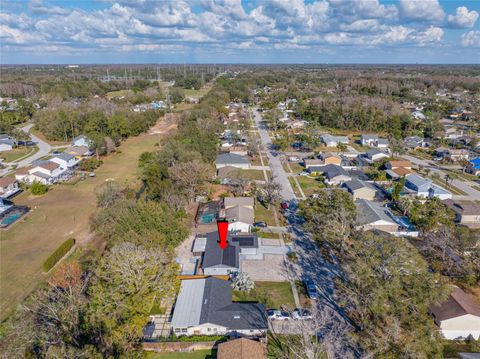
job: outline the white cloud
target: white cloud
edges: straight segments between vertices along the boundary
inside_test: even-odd
[[[442,7],[437,0],[400,0],[399,4],[400,6],[400,13],[402,18],[407,20],[418,21],[426,21],[441,22],[445,17],[444,11]]]
[[[469,11],[467,7],[461,6],[456,9],[456,15],[448,15],[448,24],[454,27],[463,28],[469,28],[473,27],[479,16],[478,12],[473,10]]]
[[[466,33],[462,34],[461,38],[461,42],[463,46],[474,47],[480,47],[480,31],[475,31],[473,30]]]
[[[48,6],[44,5],[42,0],[31,0],[28,6],[31,11],[38,14],[62,15],[65,15],[69,13],[69,10],[58,6]]]

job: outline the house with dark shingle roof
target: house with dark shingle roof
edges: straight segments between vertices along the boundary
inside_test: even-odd
[[[453,291],[447,300],[441,304],[430,306],[429,311],[436,323],[440,328],[441,332],[446,339],[451,339],[466,338],[470,336],[478,340],[480,337],[480,304],[476,301],[474,297],[466,293],[458,287],[454,287]]]
[[[175,304],[171,324],[173,334],[178,336],[207,335],[241,335],[255,337],[264,336],[268,328],[266,309],[262,304],[254,303],[241,303],[232,301],[232,288],[230,282],[213,277],[207,278],[183,280]]]
[[[216,160],[215,162],[216,168],[217,170],[223,167],[225,167],[229,166],[242,169],[249,169],[250,167],[250,163],[248,159],[244,156],[242,156],[237,154],[229,153],[225,153],[218,155]]]
[[[387,208],[382,206],[377,203],[363,199],[356,200],[357,216],[357,228],[364,230],[377,230],[385,232],[392,234],[399,231],[399,226],[393,218]]]
[[[480,206],[478,203],[471,201],[455,201],[451,199],[448,199],[443,202],[455,213],[456,218],[456,222],[467,225],[474,224],[480,224]]]
[[[323,174],[325,178],[325,182],[329,184],[338,185],[344,182],[352,180],[348,172],[340,166],[332,164],[330,164],[323,167]]]

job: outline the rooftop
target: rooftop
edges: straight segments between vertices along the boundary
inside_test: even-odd
[[[430,310],[434,315],[436,320],[441,321],[450,319],[458,317],[469,314],[474,315],[480,317],[480,305],[475,302],[474,298],[470,295],[466,293],[461,289],[457,287],[455,287],[452,292],[447,301],[435,306],[431,306]]]
[[[229,153],[225,153],[217,156],[216,163],[217,164],[248,164],[250,163],[246,157],[237,154]]]
[[[217,359],[262,359],[266,358],[266,348],[265,344],[260,342],[244,338],[238,338],[240,339],[231,340],[227,342],[222,343],[218,346]]]
[[[360,225],[364,225],[373,223],[379,221],[384,221],[389,222],[392,224],[396,224],[389,214],[386,208],[374,202],[362,199],[356,200],[357,214],[357,223]]]

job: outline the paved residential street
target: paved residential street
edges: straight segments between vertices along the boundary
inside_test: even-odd
[[[267,152],[270,168],[276,179],[282,186],[281,195],[282,199],[289,202],[289,209],[287,210],[286,217],[289,224],[288,231],[292,235],[293,244],[292,248],[296,252],[298,259],[296,264],[288,265],[287,274],[291,281],[304,278],[309,276],[315,283],[319,293],[318,310],[321,311],[327,308],[332,308],[344,318],[342,311],[338,306],[333,295],[334,293],[334,279],[339,273],[339,268],[333,264],[325,260],[316,244],[314,243],[309,234],[303,231],[303,219],[296,215],[296,211],[298,203],[286,173],[279,159],[279,155],[271,146],[271,141],[267,131],[262,121],[261,114],[253,107],[254,120],[259,130],[261,140]]]
[[[24,159],[16,163],[18,167],[25,167],[29,165],[33,162],[49,154],[52,149],[52,146],[38,137],[30,133],[31,128],[34,126],[32,123],[21,128],[25,133],[29,133],[31,140],[36,144],[39,149],[35,154]]]
[[[457,179],[452,180],[452,185],[456,187],[468,195],[453,195],[453,199],[466,200],[480,200],[480,192],[472,187],[475,183],[471,181],[464,181]],[[402,155],[402,157],[408,160],[417,165],[422,166],[425,168],[429,168],[433,173],[438,173],[442,179],[448,174],[444,171],[438,168],[433,162],[422,159],[409,155]]]

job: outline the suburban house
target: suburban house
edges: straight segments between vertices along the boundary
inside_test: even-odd
[[[61,154],[56,154],[51,157],[53,158],[50,158],[50,161],[59,164],[62,170],[65,170],[74,168],[80,161],[78,158],[73,155],[66,153],[59,153]]]
[[[4,177],[0,178],[0,198],[7,199],[20,191],[17,180],[14,177],[10,176],[6,176],[8,177]]]
[[[9,151],[13,149],[15,145],[15,141],[9,136],[5,134],[0,134],[0,152]]]
[[[445,153],[444,159],[452,161],[454,162],[462,160],[468,160],[469,158],[469,151],[465,149],[448,149]]]
[[[415,111],[411,113],[411,115],[414,119],[419,120],[426,120],[426,116],[420,111]]]
[[[229,166],[242,169],[248,169],[250,168],[250,164],[249,160],[245,157],[237,154],[229,153],[226,153],[218,155],[215,163],[216,167],[217,170],[223,167]]]
[[[320,167],[325,165],[325,164],[324,160],[317,158],[313,158],[315,159],[304,159],[303,162],[306,169],[308,170],[312,167]]]
[[[209,335],[241,335],[255,337],[264,336],[268,328],[265,308],[262,304],[254,303],[238,303],[232,301],[232,289],[230,282],[212,277],[207,278],[182,280],[179,293],[174,308],[171,324],[173,332],[176,336]]]
[[[31,165],[30,167],[26,168],[19,169],[15,174],[15,178],[19,181],[29,184],[36,182],[38,182],[46,185],[55,183],[65,171],[61,168],[59,164],[51,161],[41,161]]]
[[[429,143],[425,141],[425,139],[418,136],[409,136],[404,139],[404,143],[406,148],[413,149],[426,147],[430,144]]]
[[[201,238],[206,238],[205,248],[202,265],[203,270],[205,275],[228,275],[240,271],[240,255],[245,256],[247,255],[254,256],[258,254],[259,242],[257,235],[253,233],[230,233],[227,237],[228,246],[222,250],[218,244],[218,232],[212,232],[200,237]]]
[[[80,158],[92,156],[94,152],[88,147],[86,146],[69,146],[71,147],[67,147],[64,151],[64,153],[70,154],[80,159]]]
[[[332,185],[338,185],[344,182],[349,181],[352,179],[348,172],[340,166],[332,164],[330,164],[323,167],[323,173],[325,180],[326,183]]]
[[[369,149],[365,154],[366,159],[370,162],[374,162],[380,160],[381,160],[384,158],[389,158],[389,155],[377,149]]]
[[[323,161],[325,165],[329,164],[333,164],[338,165],[340,166],[342,162],[342,158],[339,156],[330,152],[323,152],[325,153],[321,153],[319,157]]]
[[[432,181],[424,178],[416,174],[410,174],[406,178],[405,186],[407,190],[415,195],[420,197],[427,198],[436,197],[443,200],[452,198],[452,194],[445,189],[432,183]]]
[[[266,344],[261,342],[245,338],[239,338],[222,343],[218,345],[217,355],[217,359],[265,359],[267,351]]]
[[[362,134],[360,140],[362,146],[373,146],[378,139],[378,137],[377,135],[369,134]]]
[[[228,152],[232,154],[236,154],[242,156],[247,156],[248,152],[247,146],[243,145],[235,145],[228,148]]]
[[[454,289],[447,301],[438,305],[432,306],[429,309],[430,314],[432,315],[442,334],[447,339],[466,338],[470,336],[477,340],[480,338],[480,306],[471,295],[468,294],[458,287],[454,287]]]
[[[374,147],[381,148],[383,148],[384,149],[389,147],[389,141],[388,139],[380,138],[375,141],[374,143]]]
[[[351,180],[343,183],[343,187],[350,193],[352,194],[354,200],[363,199],[373,201],[375,198],[377,192],[372,185],[366,182],[356,179]]]
[[[249,232],[254,222],[254,211],[253,207],[237,205],[225,209],[225,218],[229,223],[228,229],[232,232]]]
[[[469,164],[466,171],[474,175],[479,176],[480,174],[480,157],[477,158],[469,160]]]
[[[241,206],[250,208],[254,209],[254,198],[252,197],[225,197],[223,200],[223,207],[226,209],[233,208],[231,207]]]
[[[443,201],[455,214],[456,218],[456,222],[466,225],[476,224],[480,224],[480,205],[474,202],[466,201],[456,201],[450,199]]]
[[[328,147],[336,147],[339,143],[348,144],[349,140],[347,136],[333,136],[329,134],[325,134],[320,136],[321,141]]]
[[[84,135],[82,135],[75,137],[72,141],[72,146],[75,147],[86,147],[90,148],[92,143],[91,144],[91,140],[88,137]]]
[[[411,162],[407,160],[394,160],[386,163],[385,168],[386,166],[386,172],[389,177],[393,179],[397,179],[410,174],[414,172],[411,170],[412,166]]]
[[[241,169],[234,167],[230,166],[226,166],[217,170],[217,178],[221,181],[219,182],[223,185],[235,184],[238,180],[239,181],[238,175],[241,170]]]
[[[368,230],[374,230],[374,229],[392,234],[399,231],[399,224],[394,220],[389,211],[388,208],[381,206],[380,204],[363,199],[360,199],[355,202],[357,209],[357,228],[367,231]]]

